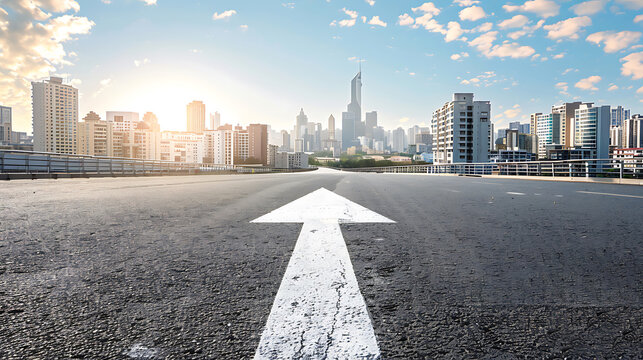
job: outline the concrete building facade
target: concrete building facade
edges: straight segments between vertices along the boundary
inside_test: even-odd
[[[76,154],[77,150],[78,102],[78,90],[70,85],[63,84],[62,77],[50,77],[50,79],[40,82],[32,82],[33,133],[34,137],[34,151],[59,153],[64,154]]]
[[[206,129],[205,125],[206,109],[205,104],[201,101],[193,101],[186,106],[187,120],[187,132],[199,133],[203,133]]]
[[[453,163],[467,163],[488,162],[492,136],[490,120],[491,116],[491,103],[487,101],[474,101],[474,93],[454,93],[451,102],[446,103],[434,112],[432,118],[433,152],[434,163],[438,164]]]

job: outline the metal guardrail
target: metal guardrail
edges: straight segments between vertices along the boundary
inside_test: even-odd
[[[643,178],[643,156],[624,159],[597,159],[550,161],[513,162],[509,163],[472,163],[450,164],[415,165],[361,168],[341,168],[337,170],[356,172],[389,173],[414,173],[437,174],[478,175],[532,176],[567,177],[582,177],[627,178]]]
[[[10,174],[53,175],[57,174],[87,176],[127,176],[178,174],[216,173],[267,173],[272,171],[269,167],[205,164],[120,158],[79,155],[72,155],[14,150],[0,150],[0,174]]]

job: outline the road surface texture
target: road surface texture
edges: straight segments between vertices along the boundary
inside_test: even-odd
[[[0,359],[42,358],[173,358],[252,359],[301,229],[303,225],[249,222],[322,187],[393,220],[395,224],[348,224],[340,225],[383,359],[482,358],[643,358],[643,187],[464,177],[349,173],[321,170],[312,173],[286,174],[11,181],[0,183]]]

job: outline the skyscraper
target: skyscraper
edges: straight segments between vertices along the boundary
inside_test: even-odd
[[[357,135],[357,130],[361,128],[361,88],[362,86],[361,69],[351,81],[351,102],[348,104],[346,112],[342,113],[342,147],[344,150],[356,144]]]
[[[377,127],[378,126],[377,111],[370,111],[372,112],[367,112],[365,118],[365,136],[371,138],[373,138],[373,129]]]
[[[582,102],[575,102],[571,103],[565,103],[558,105],[552,106],[552,114],[561,114],[560,133],[559,137],[560,139],[557,144],[563,145],[563,149],[568,149],[574,146],[574,142],[573,121],[575,114],[575,110],[578,109]]]
[[[268,164],[268,134],[267,125],[263,124],[250,124],[248,127],[248,157],[253,158],[266,167]]]
[[[491,105],[489,101],[474,101],[474,93],[455,93],[451,102],[447,102],[433,113],[432,122],[433,146],[434,162],[438,164],[451,163],[470,163],[487,162],[492,139],[490,119],[491,115]]]
[[[328,139],[330,140],[334,140],[335,138],[335,119],[333,115],[331,114],[328,119]]]
[[[306,116],[302,107],[299,114],[296,118],[295,136],[295,140],[298,139],[303,139],[303,136],[308,123],[308,119],[307,114]]]
[[[631,112],[631,110],[627,109],[625,109],[621,106],[611,107],[611,125],[614,126],[621,126],[625,120],[630,118]]]
[[[216,130],[219,128],[220,124],[221,117],[219,112],[215,112],[214,114],[210,114],[210,130]]]
[[[205,104],[201,101],[193,101],[187,105],[187,132],[201,133],[205,131],[205,115],[206,113],[205,108]]]
[[[70,85],[64,85],[61,77],[50,77],[50,79],[42,82],[32,82],[33,131],[34,137],[34,150],[37,151],[67,154],[75,154],[77,145],[78,103],[78,90]]]
[[[561,146],[561,128],[564,114],[560,113],[552,113],[550,114],[542,114],[537,116],[537,122],[538,156],[541,160],[547,157],[547,146],[556,144]]]
[[[611,111],[610,106],[603,106],[595,107],[591,104],[582,104],[575,111],[575,146],[584,149],[596,149],[596,158],[601,159],[609,159],[609,154]]]
[[[5,145],[10,143],[12,134],[12,108],[10,107],[0,106],[0,145]]]

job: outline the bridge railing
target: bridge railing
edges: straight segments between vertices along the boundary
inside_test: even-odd
[[[494,175],[519,176],[579,177],[630,178],[643,178],[643,157],[633,157],[625,159],[595,159],[551,161],[510,162],[504,163],[471,163],[449,164],[415,165],[410,165],[383,167],[355,168],[344,168],[338,169],[343,171],[381,173],[455,174],[460,175]]]
[[[270,167],[256,166],[224,165],[148,160],[80,155],[73,155],[27,151],[15,150],[0,150],[0,174],[58,174],[97,175],[139,175],[195,173],[264,173],[271,172]]]

